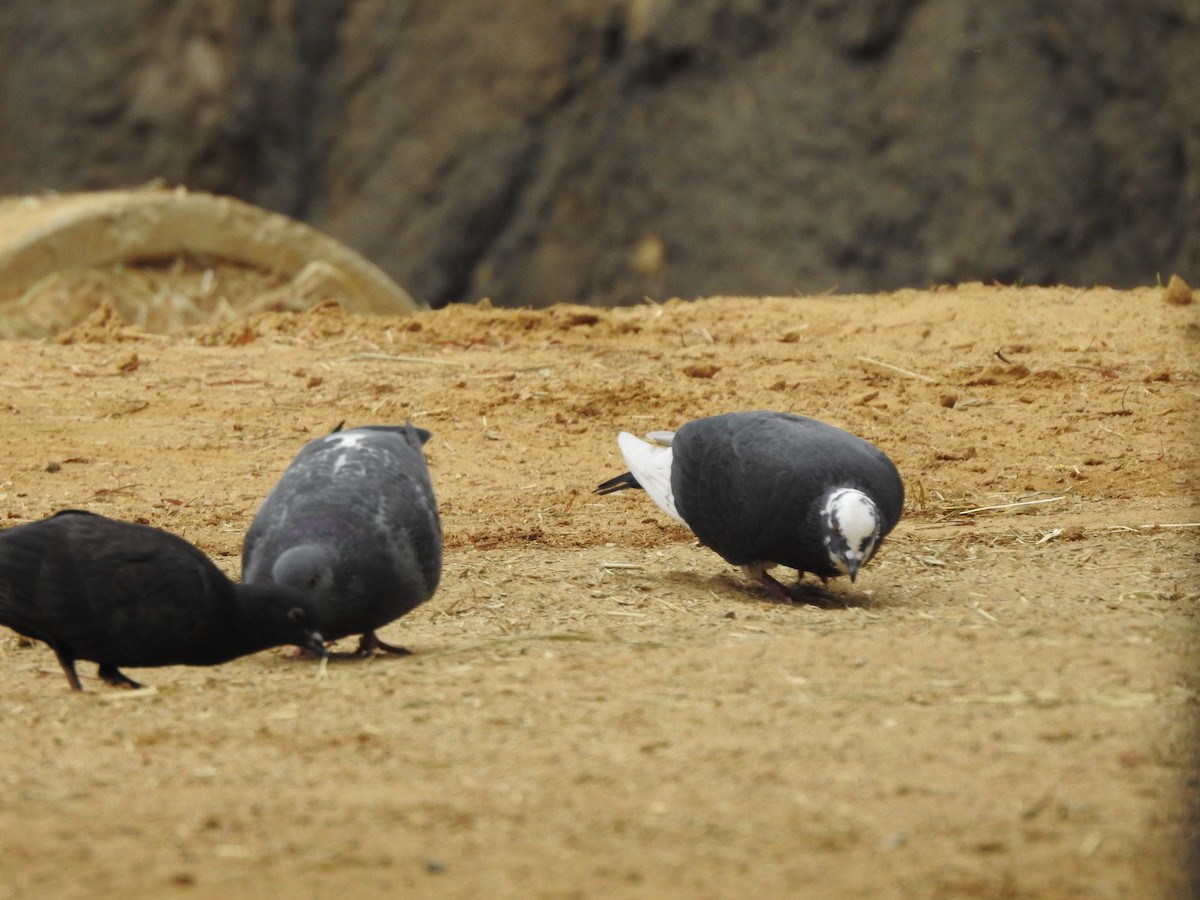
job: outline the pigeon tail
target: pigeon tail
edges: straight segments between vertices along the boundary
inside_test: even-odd
[[[595,488],[593,492],[600,495],[605,495],[617,492],[626,489],[642,489],[642,485],[638,482],[631,472],[626,472],[602,483]]]
[[[672,450],[670,446],[644,441],[629,433],[623,432],[618,435],[618,446],[633,478],[647,493],[656,504],[681,524],[686,524],[676,509],[671,482],[672,460]],[[664,433],[655,433],[656,437]]]

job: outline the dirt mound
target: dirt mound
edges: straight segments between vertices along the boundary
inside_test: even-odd
[[[109,305],[127,321],[160,333],[192,324],[222,322],[260,309],[300,309],[333,299],[349,311],[399,315],[422,308],[372,264],[334,240],[302,224],[233,199],[177,190],[147,189],[0,199],[0,337],[43,337],[75,325],[96,310]]]

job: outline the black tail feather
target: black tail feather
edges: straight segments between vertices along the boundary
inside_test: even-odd
[[[642,489],[641,485],[635,478],[631,472],[627,472],[601,483],[593,492],[602,495],[613,493],[625,489]]]

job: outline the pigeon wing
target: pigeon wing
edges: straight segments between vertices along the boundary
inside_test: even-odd
[[[382,537],[392,547],[391,554],[397,568],[397,578],[404,582],[410,582],[418,575],[422,584],[411,587],[422,600],[433,594],[440,580],[443,551],[443,539],[437,502],[422,446],[430,437],[430,433],[407,425],[402,434],[407,446],[394,446],[389,467],[391,479],[390,513],[387,517],[391,523]]]
[[[24,525],[0,531],[0,623],[24,635],[47,641],[53,634],[54,620],[38,601],[38,587],[43,561],[51,542],[47,529]]]
[[[74,621],[62,624],[63,635],[80,658],[132,666],[169,664],[190,660],[224,627],[223,616],[229,612],[225,580],[202,552],[183,539],[169,533],[104,519],[74,529],[74,549],[70,566],[73,582],[56,586],[64,601],[73,589]]]

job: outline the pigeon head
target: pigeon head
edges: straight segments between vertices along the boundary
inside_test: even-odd
[[[332,597],[334,582],[334,575],[329,553],[323,546],[312,544],[302,544],[288,549],[279,556],[272,567],[271,578],[274,583],[303,593],[318,605]]]
[[[241,644],[252,650],[241,649],[241,653],[272,646],[293,645],[307,649],[319,656],[326,656],[325,641],[317,628],[309,598],[296,591],[273,584],[242,584],[235,586],[242,617],[242,624],[232,641],[231,647]]]
[[[294,643],[322,657],[326,656],[325,642],[322,636],[318,631],[314,630],[315,626],[304,606],[292,606],[287,609],[287,617],[296,629],[300,630],[302,639]]]
[[[881,523],[879,512],[871,498],[861,491],[850,488],[841,488],[829,493],[822,509],[822,526],[824,543],[831,563],[838,572],[848,575],[853,582],[858,571],[873,555],[880,539]]]

